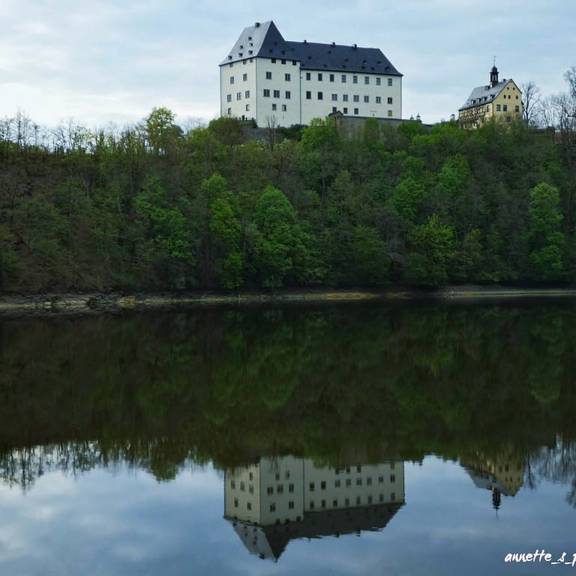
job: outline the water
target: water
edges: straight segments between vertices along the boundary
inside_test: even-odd
[[[576,311],[571,303],[543,302],[522,304],[361,306],[197,311],[84,318],[6,319],[0,322],[0,574],[17,575],[343,574],[513,574],[576,573],[576,566],[542,563],[506,564],[506,554],[547,550],[555,561],[571,562],[576,549]]]

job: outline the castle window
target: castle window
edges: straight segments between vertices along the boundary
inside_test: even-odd
[[[388,97],[387,99],[387,103],[391,105],[392,103],[393,105],[393,97]]]
[[[321,506],[322,508],[326,508],[326,501],[324,500],[321,501]]]
[[[307,72],[306,75],[306,80],[309,81],[311,80],[311,73]]]
[[[351,485],[351,479],[349,478],[347,479],[346,480],[346,487],[350,487]],[[354,114],[357,115],[358,113],[358,108],[355,108],[354,110]]]
[[[397,500],[396,499],[396,495],[393,491],[390,496],[390,500],[393,501]]]
[[[267,493],[268,495],[272,495],[274,491],[273,487],[271,486],[267,488]]]
[[[315,489],[315,485],[312,481],[309,485],[309,489],[312,493]]]
[[[373,485],[372,484],[372,478],[370,477],[368,477],[366,481],[366,485],[369,486]]]
[[[289,501],[288,506],[290,510],[294,509],[294,503],[293,501]]]
[[[497,104],[496,107],[497,112],[500,112],[501,110],[501,105],[499,104]]]
[[[252,509],[252,505],[249,501],[247,504],[247,510],[251,511]]]
[[[388,78],[388,86],[391,87],[393,86],[393,80],[392,78]]]
[[[271,71],[267,71],[266,74],[266,78],[267,80],[271,80],[272,78],[272,73]]]
[[[321,489],[324,490],[326,489],[326,483],[327,482],[323,481],[321,483]]]
[[[248,80],[248,76],[247,73],[244,73],[243,76],[243,81],[247,81]]]
[[[234,83],[234,76],[231,76],[230,79],[230,84],[233,85]]]
[[[335,487],[338,488],[340,487],[341,483],[342,482],[338,479],[339,480],[335,480]]]
[[[393,114],[392,110],[388,110],[388,117],[392,117],[393,115]]]
[[[357,486],[361,486],[362,484],[362,478],[360,477],[359,476],[356,480],[356,484]]]
[[[285,112],[287,111],[287,106],[288,105],[284,104],[282,106],[282,111]]]
[[[286,73],[285,76],[285,81],[291,81],[291,77],[290,73]]]
[[[306,91],[306,98],[307,100],[311,100],[312,96],[312,95],[311,91]]]
[[[272,105],[272,111],[277,111],[277,105],[278,104],[274,103]]]
[[[343,74],[341,77],[341,81],[342,83],[346,83],[347,81],[347,76]]]
[[[318,92],[318,100],[323,100],[323,92]]]
[[[331,100],[333,101],[337,101],[338,99],[337,93],[336,95],[335,93],[331,95]]]
[[[376,96],[376,102],[377,104],[381,104],[381,98],[380,96]]]
[[[376,85],[379,86],[381,85],[381,79],[382,78],[378,77],[376,79]]]
[[[330,74],[329,76],[329,80],[330,82],[334,82],[335,81],[335,77],[334,74]]]
[[[286,91],[285,94],[285,98],[287,99],[291,99],[291,93],[290,91]]]
[[[521,106],[517,105],[515,107],[515,112],[518,113],[520,112],[520,107]]]
[[[270,512],[275,512],[276,510],[276,505],[275,503],[271,503],[269,508]]]
[[[369,103],[369,97],[370,96],[366,95],[364,97],[364,103]]]
[[[237,101],[241,100],[242,96],[242,93],[240,92],[239,91],[236,95],[236,97]]]
[[[359,115],[359,110],[358,108],[354,108],[354,115]],[[348,482],[347,480],[347,484],[348,486]]]
[[[323,76],[322,73],[318,73],[318,81],[322,81],[323,80]]]
[[[508,111],[508,105],[503,105],[503,111],[506,112]]]
[[[358,76],[354,75],[353,78],[353,83],[356,84],[358,83]]]
[[[348,102],[348,95],[346,94],[345,93],[342,97],[344,102]]]
[[[289,488],[288,489],[289,493],[293,493],[294,491],[294,484],[289,484]]]
[[[390,478],[390,482],[394,483],[396,479],[395,475],[391,475]]]
[[[276,59],[274,58],[272,58],[271,61],[272,64],[275,64],[276,63]]]
[[[227,102],[231,102],[232,100],[232,96],[233,95],[229,94],[227,96]]]
[[[293,60],[292,63],[293,66],[296,66],[297,65],[297,61],[295,60]]]
[[[270,97],[270,90],[268,89],[264,89],[263,92],[263,96],[266,97]]]
[[[280,484],[278,486],[277,484],[276,490],[277,494],[283,494],[283,486],[284,485]]]
[[[230,116],[232,112],[231,113],[231,108],[228,108],[227,111],[227,115]]]
[[[245,98],[248,99],[250,98],[250,91],[248,90],[246,91],[245,92]]]
[[[285,65],[286,64],[286,60],[284,59],[282,59],[281,62],[281,64]]]
[[[364,80],[365,85],[369,85],[370,81],[370,80],[369,76],[366,76],[365,75]]]
[[[237,508],[239,504],[238,500],[236,497],[234,500],[234,507]]]
[[[343,113],[346,114],[348,114],[348,108],[346,107],[343,108]]]
[[[273,97],[276,98],[280,98],[280,90],[274,90],[273,93]]]
[[[333,508],[337,508],[338,506],[338,501],[339,500],[335,499],[333,501]]]
[[[359,95],[354,95],[353,97],[353,101],[355,102],[359,102]]]

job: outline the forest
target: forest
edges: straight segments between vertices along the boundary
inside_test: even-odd
[[[158,107],[140,124],[123,129],[92,131],[72,123],[45,137],[46,132],[22,115],[0,122],[0,292],[29,293],[73,291],[168,291],[204,289],[238,290],[325,287],[383,287],[393,285],[433,287],[458,284],[565,285],[576,282],[576,118],[553,130],[536,128],[525,122],[509,125],[490,124],[477,131],[464,131],[453,121],[429,127],[410,120],[398,128],[382,127],[369,119],[356,137],[345,137],[330,119],[313,121],[312,126],[270,130],[261,140],[250,137],[250,130],[235,119],[221,118],[199,127],[183,130],[170,110]],[[576,112],[576,72],[573,89],[566,101]]]

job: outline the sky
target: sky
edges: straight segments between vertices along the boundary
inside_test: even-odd
[[[129,124],[143,119],[154,107],[165,106],[174,111],[182,124],[215,118],[219,111],[219,63],[223,60],[244,27],[256,21],[274,20],[285,39],[379,47],[404,75],[404,117],[419,114],[426,123],[447,119],[460,108],[474,86],[487,83],[495,55],[502,78],[512,78],[520,85],[531,80],[538,84],[545,95],[564,91],[563,73],[576,63],[576,3],[572,0],[296,0],[285,1],[259,0],[0,0],[0,118],[23,112],[39,124],[54,125],[72,119],[88,127]]]

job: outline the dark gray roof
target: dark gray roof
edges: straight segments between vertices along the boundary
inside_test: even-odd
[[[462,110],[488,104],[494,100],[502,91],[511,80],[504,80],[494,86],[488,85],[474,88],[468,99],[460,109]]]
[[[404,502],[400,502],[342,509],[311,512],[305,513],[304,518],[299,521],[281,525],[262,526],[235,520],[228,517],[227,521],[231,522],[237,534],[250,552],[264,559],[278,559],[284,551],[291,540],[306,538],[313,539],[331,536],[337,536],[355,533],[359,535],[363,531],[370,532],[383,530],[402,506]]]
[[[293,60],[300,61],[302,69],[402,76],[400,72],[393,66],[380,49],[320,43],[285,41],[273,21],[258,23],[245,29],[227,57],[221,64],[222,65],[254,57]]]

